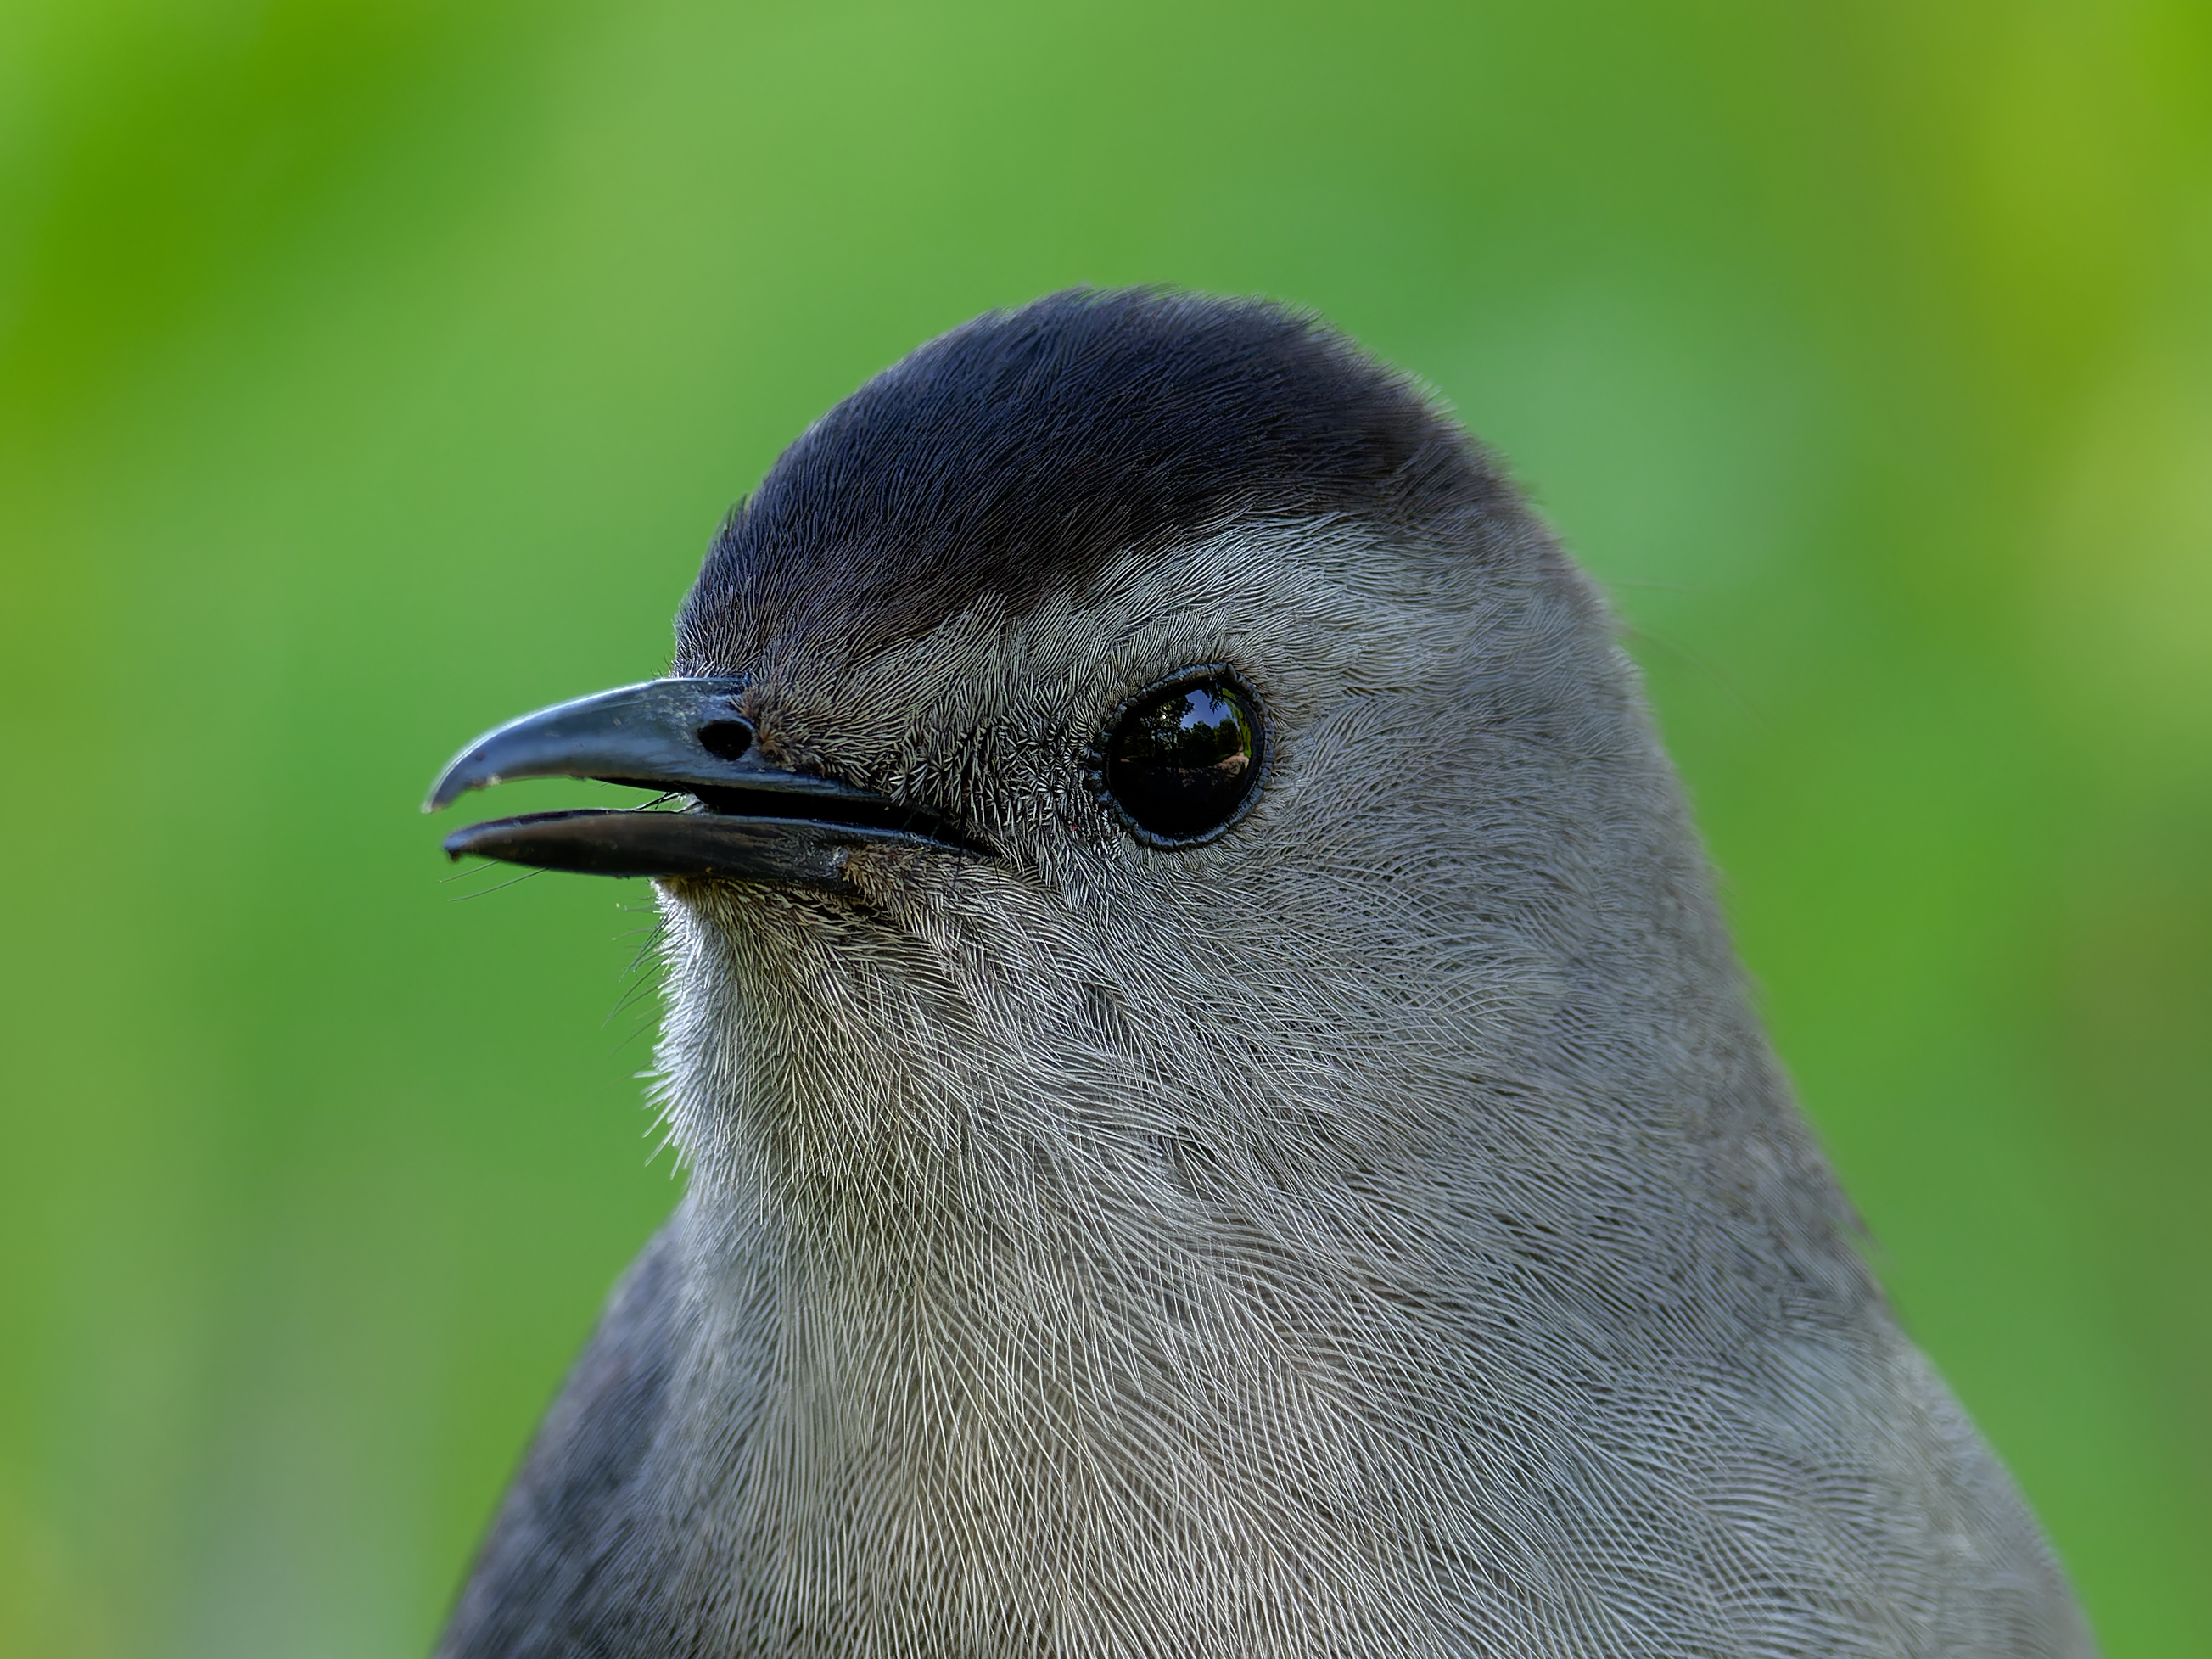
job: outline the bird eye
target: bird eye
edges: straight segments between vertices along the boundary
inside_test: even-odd
[[[1120,712],[1103,739],[1099,781],[1103,793],[1141,837],[1156,844],[1183,844],[1210,836],[1231,823],[1250,797],[1260,770],[1263,738],[1254,698],[1218,668],[1191,672],[1139,695]]]

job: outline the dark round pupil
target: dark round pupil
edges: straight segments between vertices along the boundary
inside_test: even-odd
[[[1255,775],[1256,728],[1253,716],[1238,693],[1226,685],[1206,684],[1167,691],[1128,710],[1109,738],[1104,781],[1110,795],[1140,828],[1165,840],[1180,840],[1202,835],[1224,823],[1249,793]]]

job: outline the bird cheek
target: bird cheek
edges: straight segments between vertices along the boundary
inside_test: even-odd
[[[871,848],[856,849],[848,859],[842,872],[854,896],[895,923],[910,930],[927,915],[943,912],[977,867],[973,862],[942,855],[919,854],[902,848]]]

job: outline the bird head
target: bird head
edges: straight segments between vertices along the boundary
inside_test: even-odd
[[[434,787],[433,805],[503,777],[567,773],[687,796],[682,811],[542,814],[461,830],[447,848],[554,868],[658,877],[670,968],[659,1091],[692,1177],[684,1204],[617,1298],[518,1486],[484,1582],[523,1583],[578,1538],[575,1601],[514,1591],[532,1623],[637,1614],[790,1651],[1318,1653],[1759,1651],[2088,1650],[2033,1525],[1879,1302],[1838,1196],[1748,1010],[1696,839],[1602,604],[1496,467],[1424,393],[1310,319],[1276,307],[1143,292],[1064,295],[957,329],[871,381],[796,441],[720,532],[680,616],[672,675],[531,715],[472,744]]]
[[[1570,1168],[1588,1207],[1690,1182],[1713,1135],[1778,1137],[1796,1186],[1806,1168],[1709,902],[1704,864],[1601,603],[1492,461],[1425,392],[1310,318],[1273,305],[1146,292],[1064,294],[954,330],[872,380],[800,437],[721,529],[679,617],[672,676],[526,716],[465,750],[435,787],[434,806],[501,778],[557,774],[617,780],[690,797],[685,811],[546,814],[461,830],[448,848],[559,869],[659,877],[672,969],[660,1086],[696,1185],[814,1247],[886,1263],[998,1238],[1061,1241],[1075,1257],[1155,1256],[1169,1238],[1370,1237],[1448,1236],[1522,1214]]]

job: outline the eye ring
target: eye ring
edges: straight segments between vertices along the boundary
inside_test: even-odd
[[[1089,781],[1093,792],[1139,842],[1161,848],[1186,848],[1215,840],[1243,818],[1262,792],[1269,751],[1264,705],[1243,677],[1228,663],[1208,663],[1182,669],[1123,698],[1103,722],[1086,757]]]

